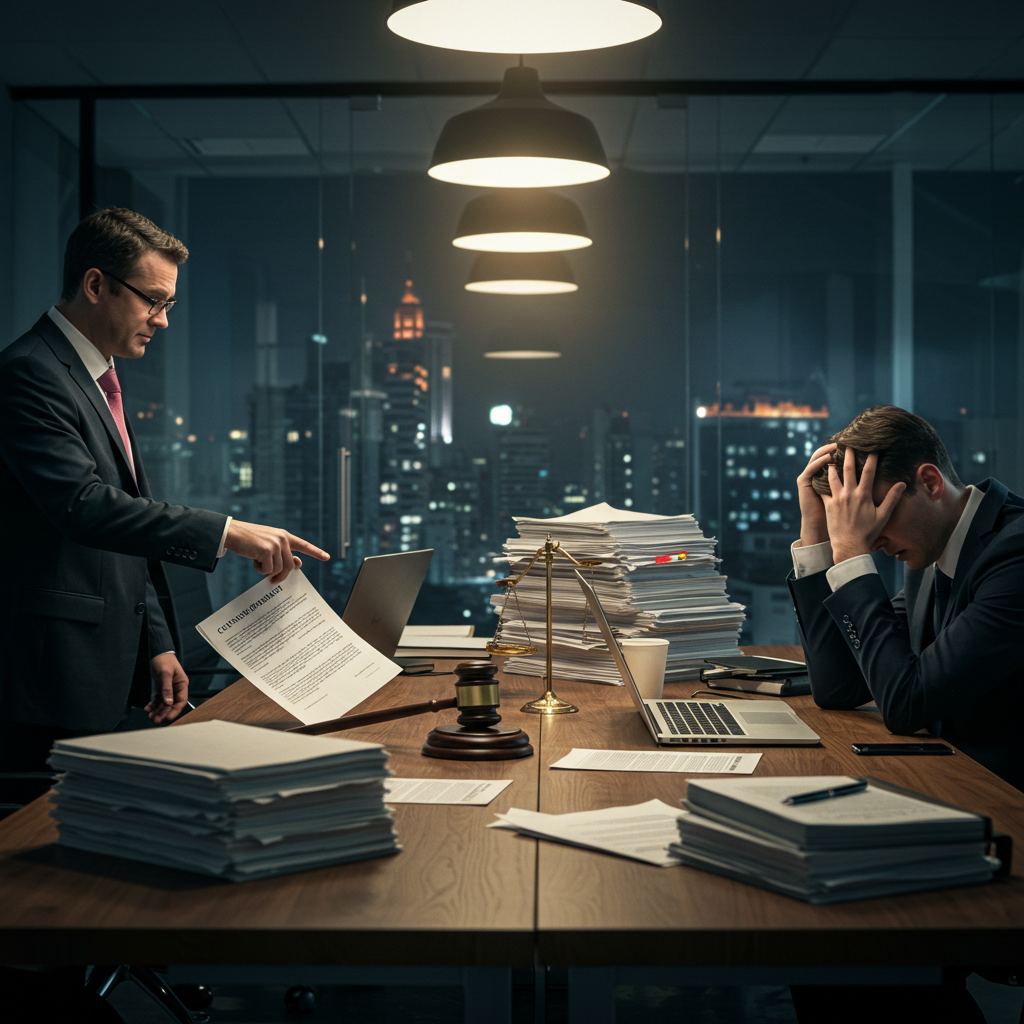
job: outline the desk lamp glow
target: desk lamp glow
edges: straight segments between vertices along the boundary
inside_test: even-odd
[[[486,252],[480,254],[474,262],[468,281],[465,286],[466,290],[479,293],[511,295],[546,295],[573,292],[578,289],[567,261],[558,253],[494,253]]]
[[[494,100],[450,118],[443,128],[434,150],[428,174],[436,179],[456,184],[502,188],[539,188],[580,184],[602,179],[610,174],[602,144],[592,121],[549,101],[543,94],[537,69],[523,66],[507,68],[499,94]]]
[[[624,44],[654,34],[663,24],[655,0],[542,0],[396,0],[386,25],[396,34],[422,44],[469,51],[522,54],[580,51]]]
[[[580,209],[574,202],[555,193],[539,189],[503,189],[488,193],[471,200],[463,210],[453,241],[453,246],[480,251],[505,252],[541,252],[562,251],[587,247],[592,243]]]

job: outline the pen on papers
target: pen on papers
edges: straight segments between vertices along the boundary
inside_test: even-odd
[[[795,795],[786,798],[781,802],[786,805],[796,805],[816,801],[840,797],[865,791],[868,783],[862,779],[854,783]]]

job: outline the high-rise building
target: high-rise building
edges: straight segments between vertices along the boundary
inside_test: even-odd
[[[383,552],[412,550],[425,545],[424,521],[427,510],[430,473],[429,433],[431,426],[432,385],[422,304],[412,291],[412,280],[407,280],[405,293],[395,310],[392,337],[383,347],[385,366],[381,388],[385,396],[381,406],[383,430],[379,492],[380,514],[380,548]]]
[[[611,417],[605,437],[604,478],[605,486],[603,500],[616,509],[633,509],[636,504],[638,479],[635,472],[636,455],[633,435],[628,413],[624,411],[619,415]]]
[[[748,606],[742,642],[758,644],[798,642],[791,599],[784,581],[792,565],[790,546],[800,530],[800,515],[796,479],[828,432],[828,407],[756,398],[739,405],[727,403],[697,409],[694,479],[697,516],[705,532],[717,534],[723,573],[730,577],[729,595]]]
[[[651,446],[651,470],[650,481],[651,511],[657,514],[668,515],[692,514],[695,509],[688,507],[687,482],[689,453],[686,448],[686,443],[677,430],[671,434],[653,442]]]
[[[510,535],[513,528],[509,516],[541,517],[551,515],[550,474],[550,443],[548,431],[526,417],[516,415],[508,425],[494,427],[496,456],[495,467],[496,532],[503,538]]]

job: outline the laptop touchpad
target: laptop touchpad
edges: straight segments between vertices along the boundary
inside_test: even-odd
[[[745,711],[736,715],[747,723],[752,725],[773,726],[780,726],[792,723],[792,718],[788,713],[772,712],[749,712]]]

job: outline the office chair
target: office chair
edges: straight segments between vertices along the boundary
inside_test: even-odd
[[[165,1011],[169,1018],[183,1024],[207,1024],[211,1018],[204,1011],[190,1011],[175,991],[163,981],[155,971],[148,967],[135,965],[96,965],[91,968],[86,984],[87,992],[106,1000],[123,981],[132,981],[151,997]]]

